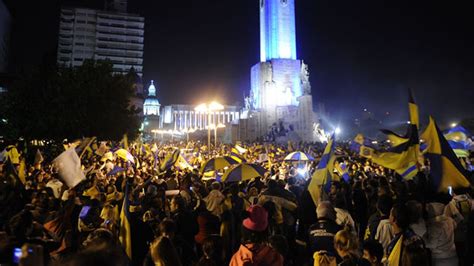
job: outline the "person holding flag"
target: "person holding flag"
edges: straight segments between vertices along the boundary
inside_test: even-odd
[[[316,206],[317,206],[322,196],[322,193],[328,193],[331,185],[334,166],[334,162],[336,158],[334,153],[335,149],[335,134],[333,134],[329,140],[319,163],[313,175],[309,185],[308,190]]]
[[[415,234],[412,229],[409,228],[410,218],[406,206],[398,204],[393,206],[390,215],[390,222],[395,236],[389,244],[385,252],[385,258],[384,256],[385,265],[391,266],[408,265],[429,265],[429,254],[421,237]],[[413,264],[417,262],[422,262],[419,264]]]

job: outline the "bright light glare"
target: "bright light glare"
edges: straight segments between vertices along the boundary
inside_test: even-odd
[[[215,101],[214,101],[210,103],[209,106],[209,110],[223,110],[224,108],[225,107],[221,104]]]
[[[214,101],[209,104],[204,103],[199,105],[194,108],[196,112],[208,112],[212,111],[223,110],[224,108],[225,107],[221,104],[215,101]]]
[[[203,103],[204,104],[201,104],[195,107],[195,111],[202,112],[206,112],[207,110],[207,105]]]
[[[308,171],[304,168],[298,168],[297,170],[298,174],[303,175],[305,175],[307,172]]]
[[[451,128],[453,128],[457,126],[457,123],[451,123]]]
[[[340,127],[336,127],[335,132],[336,136],[337,135],[341,133],[341,131]]]

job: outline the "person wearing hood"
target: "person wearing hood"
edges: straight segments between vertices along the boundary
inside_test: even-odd
[[[229,264],[231,266],[255,265],[262,266],[282,266],[284,261],[283,256],[269,246],[265,244],[267,238],[268,214],[264,208],[258,205],[254,205],[247,209],[248,218],[244,219],[242,223],[242,242],[238,250],[233,255]]]
[[[444,211],[445,205],[437,202],[433,202],[426,205],[427,220],[426,222],[427,232],[423,238],[427,248],[430,248],[431,252],[432,265],[435,266],[454,265],[458,265],[458,258],[456,253],[456,249],[454,241],[454,231],[456,227],[456,222],[450,217],[443,215]]]
[[[208,195],[204,199],[207,209],[214,215],[218,217],[221,217],[223,210],[222,206],[225,199],[225,198],[224,194],[220,191],[221,187],[220,183],[216,182],[213,182],[211,186],[212,189]]]

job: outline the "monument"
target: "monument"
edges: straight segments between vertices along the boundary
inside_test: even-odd
[[[243,129],[251,131],[241,138],[245,140],[252,140],[264,136],[273,140],[284,140],[289,139],[294,140],[313,141],[313,124],[316,120],[316,115],[313,110],[311,91],[308,66],[301,60],[297,58],[295,22],[295,7],[294,0],[260,0],[260,62],[251,68],[251,86],[250,95],[245,104],[248,114],[247,121],[241,121]]]

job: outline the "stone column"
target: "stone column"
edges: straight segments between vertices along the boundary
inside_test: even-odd
[[[177,112],[175,111],[173,112],[174,116],[174,130],[178,129],[177,128]]]

